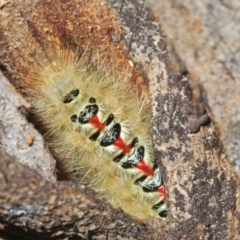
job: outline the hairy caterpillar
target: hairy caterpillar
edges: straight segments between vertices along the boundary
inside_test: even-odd
[[[58,161],[58,168],[69,178],[77,182],[85,181],[104,198],[111,202],[114,207],[120,207],[126,212],[141,220],[151,216],[166,218],[167,212],[165,203],[166,193],[166,188],[159,169],[153,162],[153,153],[150,134],[150,112],[146,103],[141,99],[141,95],[137,88],[129,84],[130,70],[119,71],[117,65],[97,56],[97,53],[92,54],[90,50],[78,51],[74,48],[61,46],[60,48],[45,49],[44,43],[40,42],[44,53],[31,58],[29,65],[25,64],[25,69],[19,83],[31,103],[34,116],[53,154]]]

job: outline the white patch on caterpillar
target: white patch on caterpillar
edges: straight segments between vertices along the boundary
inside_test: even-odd
[[[26,83],[32,81],[27,91],[32,105],[32,111],[40,123],[44,132],[44,136],[64,172],[69,174],[75,182],[88,182],[91,187],[115,207],[120,207],[125,211],[139,219],[144,219],[150,216],[165,218],[167,214],[165,202],[166,192],[159,168],[153,162],[153,153],[150,135],[150,114],[145,103],[139,100],[139,91],[128,83],[131,72],[128,68],[125,72],[120,72],[114,64],[100,63],[101,59],[88,55],[87,51],[81,55],[75,54],[69,49],[54,51],[55,55],[46,56],[47,64],[40,66],[37,61],[29,67],[28,74],[25,78]]]

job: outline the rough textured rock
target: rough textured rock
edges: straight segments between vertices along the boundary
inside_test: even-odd
[[[240,235],[239,219],[239,186],[234,172],[223,149],[219,135],[213,122],[210,123],[205,109],[202,104],[201,89],[195,88],[193,94],[189,84],[189,76],[184,63],[173,48],[168,49],[172,57],[170,67],[164,38],[159,26],[151,14],[146,3],[140,0],[122,1],[109,0],[108,5],[116,14],[117,24],[113,23],[114,15],[105,9],[103,1],[94,1],[100,4],[91,10],[92,2],[88,0],[89,10],[84,11],[83,1],[59,1],[57,7],[50,0],[45,7],[35,2],[28,3],[17,2],[8,5],[2,9],[0,32],[2,37],[0,43],[0,62],[5,74],[14,82],[17,78],[17,72],[19,61],[14,54],[17,47],[17,41],[12,41],[12,38],[18,39],[29,33],[29,28],[33,29],[31,19],[38,19],[34,34],[42,34],[40,30],[55,32],[59,31],[72,41],[76,41],[80,38],[83,43],[87,39],[102,51],[121,52],[121,47],[117,42],[122,38],[126,51],[143,74],[138,83],[141,88],[145,88],[146,82],[149,81],[149,87],[152,103],[153,141],[155,152],[155,160],[161,167],[163,171],[163,177],[168,187],[168,195],[169,217],[166,222],[156,219],[149,219],[146,225],[137,222],[119,211],[111,209],[109,205],[97,201],[91,191],[82,191],[81,187],[70,183],[46,183],[49,193],[43,188],[39,188],[40,180],[35,182],[38,190],[47,199],[51,196],[57,196],[61,203],[67,204],[69,208],[80,207],[80,212],[86,212],[91,215],[81,215],[77,221],[77,227],[74,228],[75,220],[71,220],[72,210],[62,209],[58,204],[49,208],[49,202],[38,203],[39,195],[31,203],[29,195],[21,195],[17,205],[23,213],[27,212],[27,226],[21,223],[21,216],[16,216],[13,221],[10,214],[14,209],[15,202],[10,200],[8,205],[3,201],[2,207],[9,206],[7,211],[3,210],[0,215],[4,225],[12,228],[18,225],[19,229],[23,229],[26,236],[33,231],[35,235],[39,234],[34,223],[38,217],[42,221],[41,216],[28,214],[39,205],[41,209],[52,209],[53,223],[49,226],[51,234],[42,236],[54,237],[55,229],[60,231],[58,239],[66,237],[76,236],[82,239],[99,239],[94,236],[116,239],[122,237],[137,239],[235,239]],[[7,189],[12,189],[8,196],[17,196],[21,194],[17,191],[25,179],[20,175],[13,187],[5,187],[3,193]],[[27,177],[23,185],[28,189],[32,189]],[[76,196],[83,197],[77,204],[73,203]],[[66,22],[62,16],[67,16],[69,28],[64,28]],[[34,38],[29,37],[32,42],[31,46],[34,50]],[[113,40],[110,45],[106,44],[109,37]],[[6,26],[9,21],[12,25],[11,30]],[[42,234],[49,234],[44,227]],[[23,57],[24,50],[17,52]],[[79,14],[76,9],[80,9],[84,12]],[[25,25],[23,33],[19,31]],[[10,49],[13,56],[7,54]],[[18,166],[17,162],[13,162],[13,166]],[[68,187],[75,189],[68,192]],[[63,217],[58,222],[59,214]],[[29,10],[37,6],[37,10]],[[10,199],[5,195],[2,199]],[[84,206],[78,203],[84,201]],[[109,223],[113,228],[108,228]],[[5,232],[10,228],[5,227]],[[87,25],[81,24],[87,21]],[[124,29],[121,34],[120,28]],[[55,188],[60,189],[57,193]],[[27,201],[27,205],[22,204]],[[7,173],[8,169],[3,171]]]
[[[204,90],[205,101],[209,106],[215,123],[220,133],[228,153],[230,161],[237,171],[240,172],[240,140],[239,136],[240,128],[240,111],[239,107],[240,97],[240,75],[239,64],[240,60],[239,35],[240,28],[239,24],[240,18],[240,1],[219,1],[221,0],[211,1],[207,0],[201,1],[182,1],[178,0],[170,1],[164,1],[148,0],[156,17],[163,28],[169,42],[169,45],[173,46],[180,57],[185,64],[187,69],[191,76],[193,86],[200,85]]]
[[[94,198],[87,189],[82,186],[68,182],[48,182],[34,170],[25,165],[19,163],[19,160],[12,158],[0,150],[0,162],[1,166],[0,175],[0,238],[3,239],[67,239],[93,239],[97,240],[110,239],[148,239],[148,231],[144,225],[126,216],[120,211],[111,209],[109,205],[102,203]],[[149,234],[154,237],[154,233],[150,230]]]
[[[55,163],[53,159],[47,150],[44,146],[43,138],[35,129],[32,124],[29,124],[26,118],[23,113],[24,111],[26,114],[26,109],[29,108],[29,104],[15,89],[13,85],[8,82],[0,71],[0,117],[1,115],[0,124],[0,138],[3,151],[7,152],[13,156],[19,158],[22,163],[27,164],[31,168],[36,170],[42,174],[45,178],[51,181],[55,181],[56,179],[54,175],[55,169]]]

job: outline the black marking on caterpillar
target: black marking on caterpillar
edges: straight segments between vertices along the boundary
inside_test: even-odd
[[[63,100],[64,103],[69,103],[73,101],[79,94],[80,90],[79,92],[79,89],[75,89],[73,90],[66,95]]]
[[[118,161],[123,168],[131,168],[135,165],[139,163],[144,157],[144,147],[142,146],[140,146],[136,148],[132,153],[127,155],[125,153],[125,155],[122,159]]]
[[[92,97],[89,99],[89,103],[96,103],[96,99]]]
[[[167,216],[167,212],[165,204],[165,203],[163,200],[161,201],[157,204],[153,206],[153,210],[155,210],[158,214],[160,218],[166,218]]]
[[[70,119],[71,119],[72,122],[77,122],[77,115],[75,114],[73,115],[72,115]]]
[[[96,132],[89,137],[90,140],[92,141],[96,141],[100,135],[102,133],[98,131]]]
[[[91,119],[97,114],[99,109],[98,107],[99,106],[95,104],[93,105],[88,105],[81,111],[79,115],[78,120],[80,124],[87,124],[89,121]]]
[[[114,119],[114,115],[112,114],[110,114],[107,119],[106,122],[106,126],[110,125]]]
[[[115,142],[120,135],[121,131],[121,125],[118,123],[116,123],[104,136],[100,143],[100,144],[102,147],[106,147],[109,146]]]

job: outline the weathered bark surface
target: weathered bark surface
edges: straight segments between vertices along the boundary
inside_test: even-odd
[[[220,132],[231,162],[235,168],[240,174],[240,110],[239,106],[240,98],[240,70],[239,66],[240,58],[239,37],[240,28],[239,24],[240,18],[240,1],[223,1],[219,0],[213,1],[206,0],[200,1],[183,1],[179,0],[169,1],[148,0],[156,17],[161,25],[169,41],[169,45],[173,46],[185,65],[192,78],[192,85],[195,86],[199,84],[204,90],[205,101],[209,106],[216,125]]]
[[[25,3],[19,2],[10,3],[1,10],[1,26],[0,31],[1,37],[0,62],[5,74],[14,82],[17,77],[16,70],[20,64],[14,51],[17,46],[17,39],[26,39],[27,30],[35,18],[35,33],[42,29],[46,32],[62,31],[67,39],[72,36],[71,42],[80,38],[83,43],[87,39],[102,51],[115,52],[118,45],[114,42],[119,35],[118,30],[121,26],[123,30],[122,37],[127,53],[142,71],[145,80],[149,80],[149,86],[153,109],[153,140],[155,152],[155,160],[161,167],[168,189],[169,218],[166,222],[156,219],[150,219],[145,225],[134,220],[120,211],[112,209],[109,205],[96,200],[94,193],[87,188],[70,183],[62,182],[49,183],[34,171],[23,165],[19,165],[18,161],[2,153],[0,158],[2,162],[0,198],[2,202],[0,210],[1,232],[2,236],[14,231],[29,239],[60,239],[74,237],[81,239],[224,239],[237,239],[240,233],[239,218],[239,186],[234,172],[229,163],[220,141],[220,137],[213,123],[209,124],[207,116],[202,108],[198,106],[202,99],[195,91],[193,96],[189,84],[185,66],[173,49],[171,62],[174,74],[169,66],[165,42],[160,28],[153,18],[145,2],[137,0],[125,1],[108,0],[108,6],[116,13],[117,25],[112,22],[113,16],[99,3],[98,7],[84,11],[84,3],[87,7],[88,1],[59,1],[57,6],[53,4],[47,5],[37,5],[35,1]],[[41,162],[37,162],[39,166],[31,165],[18,154],[19,160],[28,164],[46,178],[53,180],[54,176],[53,161],[50,155],[46,161],[52,167],[46,169]],[[20,148],[33,148],[36,140],[42,141],[38,133],[33,132],[34,140],[33,145],[21,144]],[[1,133],[2,148],[10,154],[14,154],[11,149],[6,147],[5,138]],[[44,147],[39,147],[38,154],[48,154]],[[9,144],[19,138],[19,134],[15,133],[17,137],[9,137]],[[33,126],[26,123],[18,127],[23,127],[23,137],[29,134],[24,132],[25,126]],[[104,45],[110,34],[113,43]],[[30,159],[36,157],[28,152],[25,159]],[[18,50],[21,58],[25,55],[24,50]],[[20,117],[23,122],[23,116],[18,113],[8,112]],[[68,19],[68,28],[64,29],[66,22],[63,17]],[[9,108],[14,109],[19,106],[12,104]],[[12,61],[8,53],[12,49]],[[1,126],[7,126],[6,119]],[[103,45],[96,45],[102,41]],[[11,21],[12,27],[8,29]],[[29,48],[34,48],[34,43]],[[5,100],[8,95],[3,95]],[[203,123],[207,126],[200,127]],[[9,100],[4,103],[13,102]],[[87,25],[82,24],[87,21]]]

